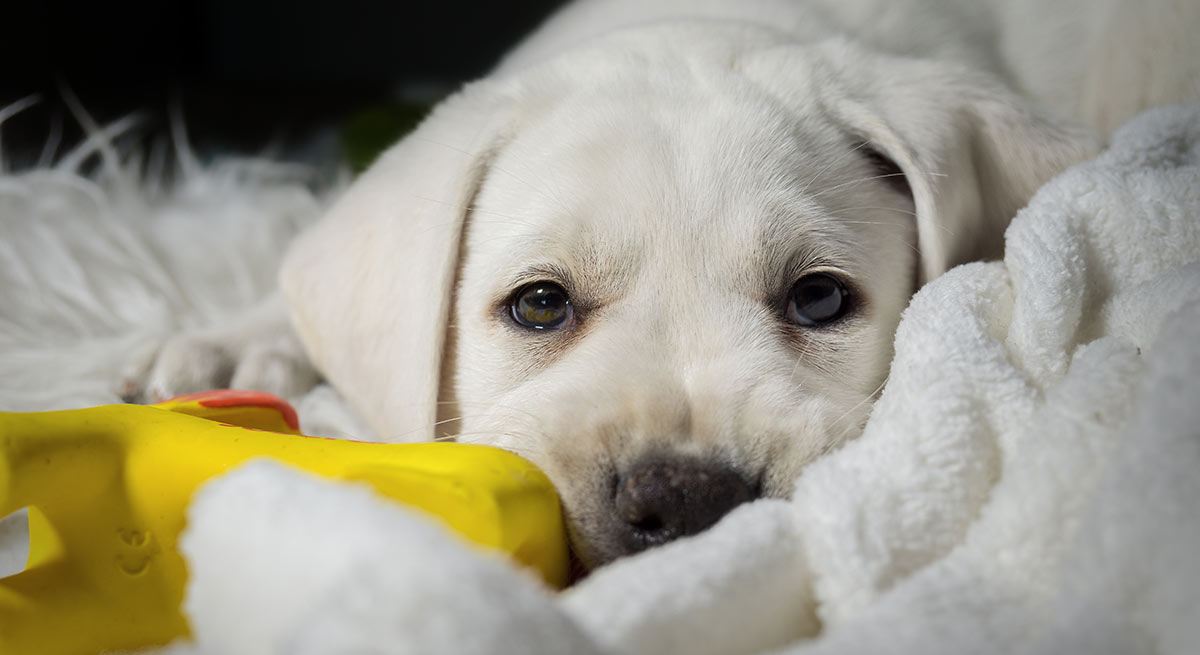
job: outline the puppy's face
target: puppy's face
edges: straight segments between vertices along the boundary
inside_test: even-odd
[[[445,379],[453,384],[444,414],[462,441],[496,445],[518,452],[540,465],[559,488],[577,553],[590,566],[706,527],[737,503],[758,496],[785,496],[803,465],[858,433],[887,373],[894,329],[918,278],[913,199],[895,165],[822,113],[821,107],[787,108],[733,71],[696,76],[676,70],[668,79],[634,74],[547,104],[498,150],[471,204],[463,245]]]
[[[656,26],[613,35],[529,69],[499,73],[447,99],[416,131],[382,156],[316,225],[292,245],[280,275],[295,327],[312,360],[384,440],[411,440],[447,434],[520,452],[545,469],[561,493],[577,553],[589,566],[706,528],[737,503],[762,495],[784,496],[806,463],[858,433],[885,377],[899,315],[916,285],[959,263],[997,255],[1007,222],[1044,181],[1097,150],[1094,135],[1047,119],[993,78],[951,63],[874,54],[842,39],[802,46],[767,29],[700,23]]]

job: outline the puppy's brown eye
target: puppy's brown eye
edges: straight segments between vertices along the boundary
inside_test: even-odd
[[[520,325],[535,329],[558,329],[569,327],[574,321],[574,311],[568,294],[560,285],[550,282],[535,282],[521,288],[513,297],[510,303],[512,317]]]
[[[844,315],[848,307],[848,294],[845,288],[837,278],[825,273],[813,273],[802,277],[794,284],[789,293],[786,314],[788,320],[805,327],[814,327],[829,323]]]

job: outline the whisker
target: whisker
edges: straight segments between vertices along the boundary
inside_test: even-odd
[[[802,195],[826,172],[832,167],[857,151],[867,146],[870,141],[864,141],[853,148],[843,153],[816,173],[804,186],[800,191]]]
[[[882,210],[889,210],[907,214],[916,217],[918,216],[916,212],[898,208],[890,207],[859,206],[861,207],[838,208],[841,212],[867,209]],[[932,225],[952,237],[956,236],[955,232],[946,226],[939,224]]]
[[[507,437],[508,443],[500,447],[528,459],[530,455],[542,455],[546,452],[542,449],[531,446],[537,440],[531,435],[525,435],[504,431],[479,431],[460,434],[456,436],[457,443],[472,445],[497,445],[493,443],[483,443],[485,438],[490,441],[501,442]]]
[[[884,378],[884,379],[876,389],[861,400],[830,424],[838,424],[864,404],[877,398],[881,391],[890,379],[890,374]],[[840,444],[855,427],[860,427],[859,423],[846,426],[839,435],[835,442]]]
[[[449,423],[460,421],[466,416],[461,415],[460,416],[439,420],[432,423],[432,427],[435,427]]]
[[[520,407],[502,404],[481,402],[475,403],[463,401],[435,401],[434,404],[438,406],[455,405],[462,408],[469,409],[473,406],[482,407],[487,411],[461,413],[456,416],[435,421],[416,427],[404,432],[392,434],[392,441],[407,441],[406,437],[423,431],[434,430],[439,426],[453,423],[474,417],[484,416],[495,410],[499,410],[524,416],[536,423],[538,416],[529,410]],[[456,440],[460,435],[447,434],[440,436],[434,436],[431,441],[449,441]],[[421,407],[423,403],[394,403],[392,408]]]
[[[892,224],[880,222],[847,220],[839,216],[831,216],[846,224],[880,225],[888,226]],[[897,239],[906,245],[919,256],[921,253],[917,246],[909,241]]]
[[[468,408],[473,407],[484,407],[490,410],[494,409],[521,414],[535,421],[540,417],[527,409],[520,407],[504,404],[486,402],[452,401],[441,401],[436,404],[443,405],[452,404]],[[465,414],[460,418],[466,418],[473,415]],[[483,415],[483,412],[475,415]]]
[[[877,206],[855,206],[857,207],[839,208],[839,211],[872,210],[880,210],[893,211],[910,215],[911,216],[916,217],[917,215],[915,211],[895,207]]]
[[[789,379],[794,379],[808,355],[812,345],[812,340],[808,339],[805,339],[803,348],[789,376]],[[798,390],[803,388],[803,382],[799,382],[797,388]]]
[[[862,183],[867,181],[895,177],[904,177],[904,173],[889,173],[884,174],[860,178],[822,189],[818,192],[811,195],[810,198],[815,199],[842,188]]]

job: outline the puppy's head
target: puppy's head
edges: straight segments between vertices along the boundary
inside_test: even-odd
[[[1038,118],[998,85],[943,66],[871,55],[839,42],[801,47],[751,29],[705,26],[666,28],[627,34],[508,79],[484,81],[448,101],[361,179],[323,222],[298,242],[286,262],[282,280],[301,335],[318,365],[386,439],[416,441],[444,432],[514,450],[542,466],[559,488],[578,555],[590,565],[704,529],[737,504],[761,495],[784,496],[804,464],[858,433],[887,374],[893,330],[910,295],[920,283],[964,259],[997,254],[1003,226],[1039,184],[1088,152],[1090,141]]]

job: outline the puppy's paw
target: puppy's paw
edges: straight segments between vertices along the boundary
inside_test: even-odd
[[[160,402],[176,395],[220,388],[228,388],[237,364],[237,354],[222,346],[219,341],[203,335],[184,335],[169,340],[162,346],[146,378],[142,393],[142,402]]]
[[[230,388],[255,389],[270,392],[285,398],[293,398],[309,392],[320,380],[320,375],[309,361],[298,342],[283,344],[277,343],[253,343],[243,350],[231,377]]]
[[[117,391],[126,402],[154,403],[182,394],[221,388],[251,389],[269,392],[287,399],[296,399],[314,387],[320,378],[291,329],[281,304],[273,300],[228,324],[182,334],[153,345],[131,360],[118,381]]]

